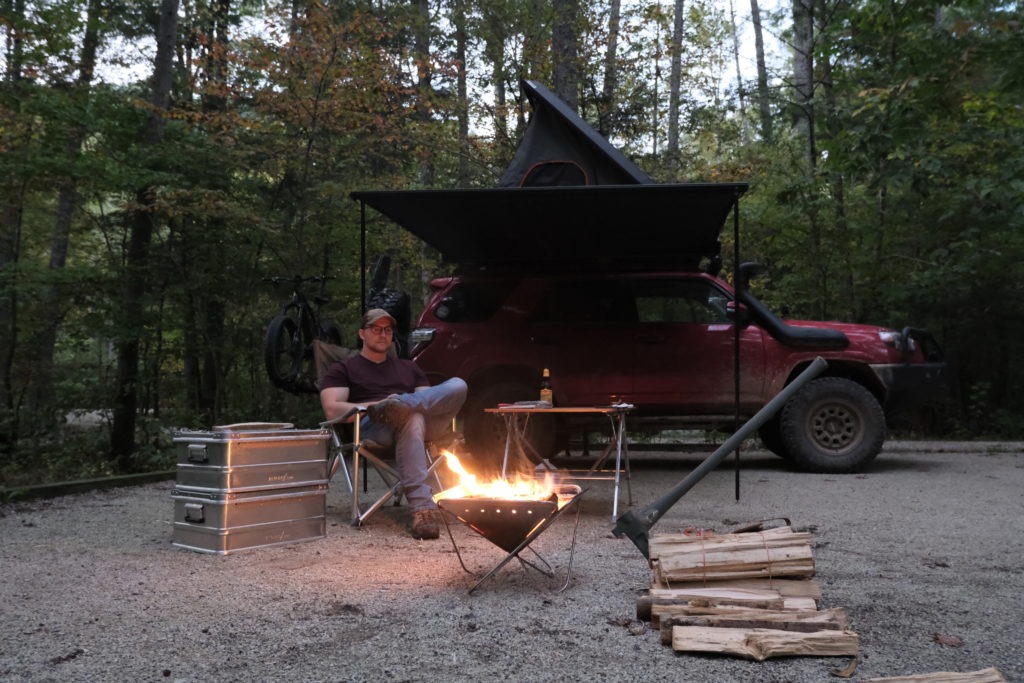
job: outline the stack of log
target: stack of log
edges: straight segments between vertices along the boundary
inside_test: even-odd
[[[637,602],[637,616],[660,631],[662,642],[680,652],[704,652],[737,656],[758,660],[780,656],[855,656],[859,649],[859,637],[851,630],[845,609],[818,610],[822,589],[813,578],[815,571],[810,534],[782,526],[773,528],[717,535],[705,531],[652,536],[649,543],[653,579],[650,591]]]
[[[731,655],[760,661],[777,656],[857,656],[860,638],[850,628],[847,612],[842,608],[818,609],[822,591],[816,581],[811,536],[786,526],[717,535],[703,531],[654,536],[649,539],[649,553],[653,576],[651,589],[637,600],[637,617],[659,631],[662,643],[680,652],[699,652]],[[940,672],[899,677],[870,679],[870,683],[1007,683],[1000,671],[991,668],[972,672]],[[855,659],[845,672],[834,674],[845,677],[852,674],[857,664]]]

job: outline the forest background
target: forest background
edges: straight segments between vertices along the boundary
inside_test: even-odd
[[[768,267],[754,287],[760,299],[791,316],[926,328],[937,337],[953,367],[957,387],[949,410],[929,427],[934,436],[1020,438],[1024,435],[1024,308],[1024,70],[1021,2],[986,0],[789,0],[772,7],[706,0],[373,0],[159,0],[0,0],[4,76],[0,88],[0,487],[171,467],[170,429],[256,420],[320,421],[315,395],[292,395],[271,386],[262,362],[264,329],[291,291],[268,284],[267,277],[327,274],[328,313],[353,340],[361,304],[360,215],[352,190],[493,187],[514,151],[530,113],[519,84],[523,77],[543,82],[659,182],[744,181],[752,187],[742,202],[742,258]],[[370,219],[366,251],[393,259],[388,286],[410,292],[417,313],[432,277],[449,272],[428,249],[393,223]]]

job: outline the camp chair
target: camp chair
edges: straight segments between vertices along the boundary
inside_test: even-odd
[[[396,506],[402,502],[403,490],[399,474],[393,463],[394,453],[392,447],[379,452],[362,440],[360,422],[366,408],[354,408],[345,414],[323,422],[319,426],[330,431],[331,437],[328,480],[332,479],[339,469],[343,472],[351,497],[351,525],[358,526],[391,500]],[[445,447],[454,447],[459,441],[453,420],[452,431],[440,440],[426,443],[424,456],[428,463],[428,473],[433,475],[439,489],[444,487],[436,470],[441,463],[440,450]],[[355,351],[314,341],[314,354],[318,371],[318,382],[331,363],[351,355]],[[375,470],[388,490],[363,510],[360,501],[360,487],[365,494],[368,490],[368,473],[370,469]]]

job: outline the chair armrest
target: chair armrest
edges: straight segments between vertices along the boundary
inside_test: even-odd
[[[350,422],[355,415],[366,411],[366,408],[361,406],[355,406],[345,413],[329,420],[320,423],[320,427],[323,428],[332,427],[338,424]]]

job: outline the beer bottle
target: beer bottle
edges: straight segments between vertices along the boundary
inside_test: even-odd
[[[551,386],[550,372],[548,368],[544,368],[542,375],[540,386],[540,401],[546,402],[553,405],[553,394]]]

